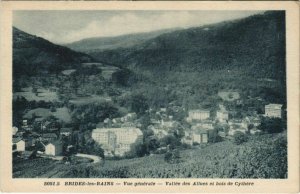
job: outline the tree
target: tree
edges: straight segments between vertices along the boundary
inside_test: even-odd
[[[155,149],[159,148],[159,144],[160,145],[157,139],[155,138],[150,138],[146,139],[145,143],[147,150],[148,153],[152,153],[150,152],[157,150]]]
[[[172,163],[178,163],[180,162],[180,158],[181,158],[179,150],[175,149],[177,150],[174,150],[170,151],[165,154],[164,159],[166,162],[174,164]]]
[[[38,95],[37,88],[35,87],[32,88],[32,93],[33,93],[37,96]]]
[[[130,70],[126,69],[122,69],[117,71],[112,74],[112,81],[118,85],[123,86],[128,86],[129,82],[129,78],[131,77],[132,73]]]
[[[93,152],[94,154],[103,158],[105,157],[104,152],[104,151],[100,145],[96,142],[95,141],[93,148]]]
[[[283,120],[279,118],[263,118],[260,126],[258,127],[259,129],[268,133],[278,133],[282,132],[285,127],[286,124],[284,124]]]
[[[52,112],[56,112],[56,108],[53,106],[51,106],[50,111]]]
[[[143,115],[148,108],[147,100],[145,96],[142,94],[134,94],[131,98],[130,100],[131,110],[136,113],[140,115]]]
[[[242,144],[243,143],[248,141],[248,136],[245,134],[239,131],[236,131],[234,134],[234,143],[238,145]]]
[[[168,135],[164,137],[160,140],[160,144],[163,146],[169,146],[169,149],[172,149],[170,150],[174,149],[180,145],[181,145],[180,139],[179,139],[175,137],[173,136],[175,135]]]
[[[139,156],[137,157],[142,157],[149,154],[147,147],[148,146],[144,143],[141,143],[137,144],[133,144],[131,147],[130,152],[126,155],[129,157],[134,157]]]

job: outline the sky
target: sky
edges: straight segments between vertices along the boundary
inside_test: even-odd
[[[251,15],[262,13],[262,11],[64,11],[66,10],[58,11],[49,10],[41,11],[14,11],[13,16],[13,25],[23,31],[46,39],[52,42],[60,44],[70,43],[76,41],[86,38],[97,37],[110,37],[133,33],[147,32],[164,29],[175,28],[186,28],[193,27],[225,21],[247,17]]]

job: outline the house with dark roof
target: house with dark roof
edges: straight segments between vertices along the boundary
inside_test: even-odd
[[[72,128],[61,128],[60,131],[60,135],[70,136],[71,135],[73,131]]]
[[[44,133],[46,134],[42,134],[41,139],[41,140],[46,141],[44,140],[51,142],[49,141],[53,141],[57,140],[58,137],[57,136],[55,133]]]
[[[56,125],[56,122],[49,121],[45,121],[47,122],[43,123],[43,129],[49,131],[53,131],[51,132],[56,131],[58,130],[58,128]]]

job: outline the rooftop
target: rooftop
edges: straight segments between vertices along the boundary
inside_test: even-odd
[[[272,108],[277,109],[281,109],[283,105],[281,104],[269,104],[264,106],[267,108]]]
[[[57,138],[57,135],[54,133],[46,133],[41,136],[44,138]]]
[[[46,146],[51,144],[55,146],[62,145],[62,142],[57,140],[58,141],[52,141],[46,144]]]
[[[13,138],[12,142],[15,143],[16,143],[22,140],[22,138]]]
[[[191,110],[188,112],[195,113],[207,113],[208,112],[209,114],[210,110],[200,109],[193,109],[195,110]]]
[[[63,132],[72,132],[72,128],[61,128],[60,130],[61,134]]]
[[[127,132],[136,133],[138,135],[142,135],[142,131],[138,128],[130,127],[123,127],[121,128],[97,128],[93,130],[93,133],[99,133],[114,132]]]

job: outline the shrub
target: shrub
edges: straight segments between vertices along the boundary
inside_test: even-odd
[[[278,118],[264,118],[262,121],[260,127],[259,125],[259,129],[260,129],[265,132],[272,133],[279,133],[283,131],[283,130],[286,126],[286,124],[284,123],[282,119]]]
[[[234,143],[238,145],[243,144],[241,143],[247,142],[248,138],[249,137],[245,134],[239,131],[237,131],[236,133],[235,131],[234,138]]]
[[[169,163],[179,163],[180,161],[180,154],[178,150],[172,150],[174,151],[170,151],[165,154],[164,160]]]

